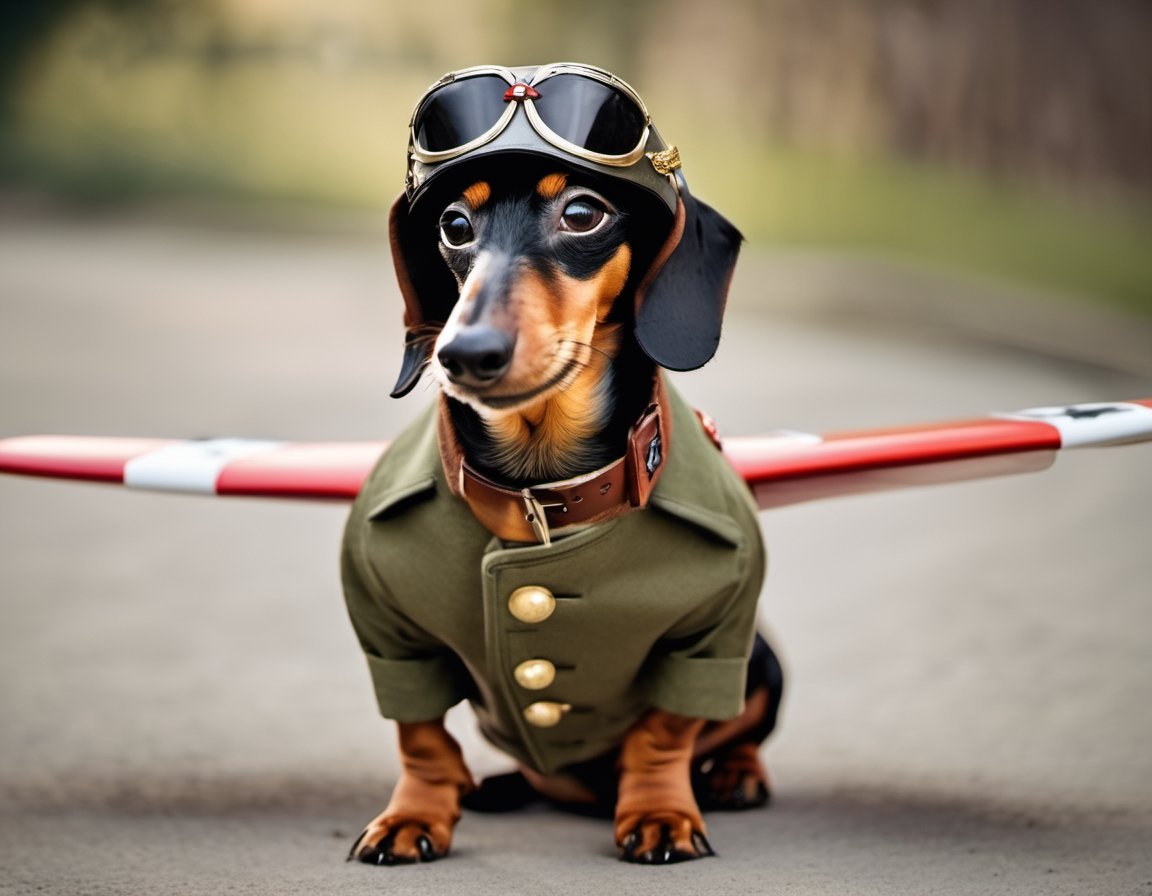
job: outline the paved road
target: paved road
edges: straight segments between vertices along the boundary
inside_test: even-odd
[[[614,861],[606,824],[543,811],[464,820],[451,862],[383,871],[341,863],[349,841],[384,802],[396,768],[390,728],[375,717],[366,673],[344,617],[334,565],[342,508],[130,494],[104,487],[3,478],[0,490],[0,893],[606,893],[1152,893],[1152,632],[1152,481],[1147,447],[1070,455],[1044,474],[807,505],[762,516],[773,559],[762,615],[784,653],[792,680],[780,733],[766,750],[779,796],[770,811],[709,818],[719,858],[671,869],[636,869]],[[387,399],[400,338],[388,260],[374,235],[281,235],[122,218],[76,220],[9,214],[0,220],[0,436],[33,432],[370,438],[391,435],[429,396]],[[721,359],[679,383],[731,433],[784,428],[827,430],[950,418],[1034,404],[1152,395],[1132,327],[1105,317],[1063,326],[1053,310],[1034,321],[1062,338],[1033,340],[1015,326],[986,326],[1017,298],[976,284],[957,285],[853,262],[751,253],[738,280]],[[501,758],[477,743],[464,713],[453,719],[480,771],[502,768]],[[1131,349],[1112,363],[1101,352],[1068,352],[1068,345],[1106,345],[1115,337]]]

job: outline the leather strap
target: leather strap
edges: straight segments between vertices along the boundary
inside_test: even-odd
[[[552,530],[580,523],[600,522],[646,506],[650,494],[663,471],[669,440],[669,415],[661,377],[657,375],[654,380],[652,399],[639,419],[629,432],[625,455],[594,471],[574,478],[516,489],[498,484],[471,468],[463,457],[444,412],[441,416],[440,436],[441,454],[451,490],[467,502],[476,518],[492,533],[506,541],[550,544]]]

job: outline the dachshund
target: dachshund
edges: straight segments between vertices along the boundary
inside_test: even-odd
[[[461,810],[505,811],[538,799],[579,812],[612,816],[619,857],[640,864],[663,864],[713,855],[701,810],[764,806],[771,790],[757,748],[774,727],[783,685],[779,662],[753,626],[764,562],[754,515],[705,428],[664,381],[660,368],[689,369],[711,358],[741,235],[719,213],[690,196],[681,179],[672,224],[627,183],[561,159],[485,158],[465,170],[419,220],[409,194],[393,207],[390,238],[407,311],[408,339],[396,394],[407,393],[426,369],[439,390],[437,404],[386,454],[348,521],[343,566],[350,615],[370,666],[383,713],[398,720],[401,774],[387,808],[357,837],[348,858],[377,865],[429,861],[447,855]],[[628,576],[643,570],[642,586],[627,585],[627,595],[679,593],[677,585],[655,585],[660,567],[685,562],[680,580],[695,576],[716,594],[667,597],[669,621],[653,621],[648,597],[634,630],[593,615],[592,599],[578,600],[579,578],[615,576],[615,555]],[[473,702],[486,737],[518,759],[518,771],[474,783],[459,746],[443,725],[443,709],[462,698]],[[559,640],[545,642],[553,660],[532,656],[512,667],[519,646],[566,619],[618,632],[628,650]],[[672,489],[694,481],[723,483],[720,511],[684,511]],[[518,587],[506,600],[495,577],[524,570],[531,576],[550,574],[564,587]],[[556,759],[536,733],[562,732],[568,724],[587,741],[555,740]],[[581,668],[606,675],[618,660],[629,672],[584,688]],[[701,669],[724,675],[723,698],[715,703]],[[616,546],[632,531],[651,533],[636,551]],[[683,544],[724,561],[715,574]],[[605,706],[604,731],[590,728],[601,690]],[[740,557],[739,584],[721,584],[735,557]],[[546,563],[563,550],[578,558],[554,569]],[[658,683],[655,668],[674,670],[672,683]],[[474,575],[473,597],[454,592]],[[536,693],[557,699],[525,702]]]

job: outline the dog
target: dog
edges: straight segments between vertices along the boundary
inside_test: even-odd
[[[367,660],[382,715],[398,721],[401,774],[388,806],[356,839],[348,858],[384,866],[446,857],[462,807],[501,812],[539,798],[572,810],[612,816],[618,855],[630,863],[663,864],[713,855],[701,810],[763,806],[771,790],[756,749],[774,727],[784,681],[775,654],[754,629],[765,560],[753,502],[710,431],[666,382],[662,369],[689,370],[709,361],[718,344],[725,297],[742,237],[721,215],[689,194],[676,150],[662,142],[635,90],[600,68],[567,63],[521,69],[486,66],[451,73],[428,90],[412,116],[407,187],[390,212],[390,241],[405,308],[406,348],[394,396],[407,394],[426,370],[439,388],[438,400],[386,451],[353,507],[342,544],[342,575],[350,618]],[[471,702],[484,737],[516,759],[519,770],[476,784],[442,716],[462,699]]]

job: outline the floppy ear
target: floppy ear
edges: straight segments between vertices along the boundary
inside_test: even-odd
[[[403,357],[397,381],[391,393],[394,398],[403,397],[415,387],[431,354],[439,328],[447,319],[458,296],[457,283],[439,254],[437,233],[434,227],[425,220],[416,219],[411,215],[407,195],[401,194],[392,206],[389,217],[389,238],[397,280],[405,304],[404,321],[406,332]]]
[[[743,237],[737,229],[718,212],[691,196],[682,183],[680,200],[672,230],[636,292],[635,336],[643,351],[661,367],[682,372],[699,368],[712,358],[718,346],[729,285]]]

